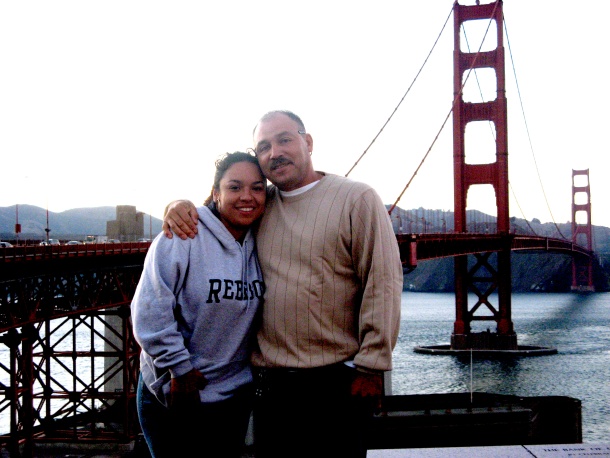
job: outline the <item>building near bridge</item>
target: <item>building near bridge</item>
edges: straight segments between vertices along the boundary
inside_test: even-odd
[[[117,239],[123,242],[135,241],[144,236],[144,213],[137,211],[135,206],[127,205],[120,205],[116,207],[116,220],[107,221],[106,226],[106,234],[109,239]]]

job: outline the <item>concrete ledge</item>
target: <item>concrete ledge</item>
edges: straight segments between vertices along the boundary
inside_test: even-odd
[[[455,458],[551,458],[576,457],[610,457],[610,444],[554,444],[550,445],[525,445],[503,446],[434,448],[398,449],[368,450],[367,458],[444,458],[448,457]]]

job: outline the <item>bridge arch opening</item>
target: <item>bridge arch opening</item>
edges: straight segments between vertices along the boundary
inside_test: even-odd
[[[462,98],[464,102],[469,103],[489,102],[495,100],[497,96],[497,77],[495,69],[486,67],[464,72],[462,76]]]
[[[471,185],[467,195],[467,204],[466,208],[467,226],[468,232],[481,233],[495,233],[497,230],[497,214],[496,197],[494,188],[491,184]]]
[[[588,246],[588,242],[589,242],[587,235],[583,233],[577,233],[574,242],[582,246]]]
[[[588,175],[582,174],[578,174],[573,176],[573,185],[577,188],[583,188],[589,186],[589,179]],[[586,195],[586,193],[582,192],[578,192],[577,194],[581,193]]]
[[[579,225],[587,225],[589,222],[589,215],[587,211],[576,211],[574,215],[574,222]]]
[[[574,193],[573,201],[574,199],[574,204],[579,205],[584,205],[588,204],[589,196],[586,191],[578,191]],[[577,215],[581,213],[587,214],[585,213],[587,212],[582,211],[577,211]],[[585,216],[584,220],[586,223],[587,219]]]
[[[467,124],[465,128],[464,140],[465,144],[465,164],[490,164],[496,162],[496,134],[494,122],[484,121],[472,121]]]
[[[488,18],[482,19],[474,19],[463,22],[461,25],[460,52],[469,53],[480,51],[485,52],[494,50],[498,47],[497,36],[497,22]]]

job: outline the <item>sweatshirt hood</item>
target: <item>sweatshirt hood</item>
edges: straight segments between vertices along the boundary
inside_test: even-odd
[[[214,213],[211,209],[206,206],[202,206],[197,208],[199,220],[217,239],[225,249],[233,249],[240,244],[229,231],[219,218]],[[249,254],[251,253],[254,245],[254,240],[252,230],[249,229],[242,244],[247,250]]]

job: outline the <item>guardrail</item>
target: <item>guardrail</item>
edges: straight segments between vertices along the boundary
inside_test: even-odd
[[[45,246],[35,245],[23,245],[4,248],[0,248],[0,259],[6,263],[16,263],[73,257],[105,256],[110,255],[121,254],[146,253],[152,242],[123,242],[121,243],[99,243],[76,245],[49,245]]]
[[[410,267],[415,267],[418,261],[486,252],[495,252],[507,250],[514,251],[537,251],[563,253],[573,256],[586,256],[594,259],[594,253],[581,246],[569,241],[547,237],[529,236],[510,234],[442,233],[429,233],[427,234],[398,234],[397,238],[403,265]]]

